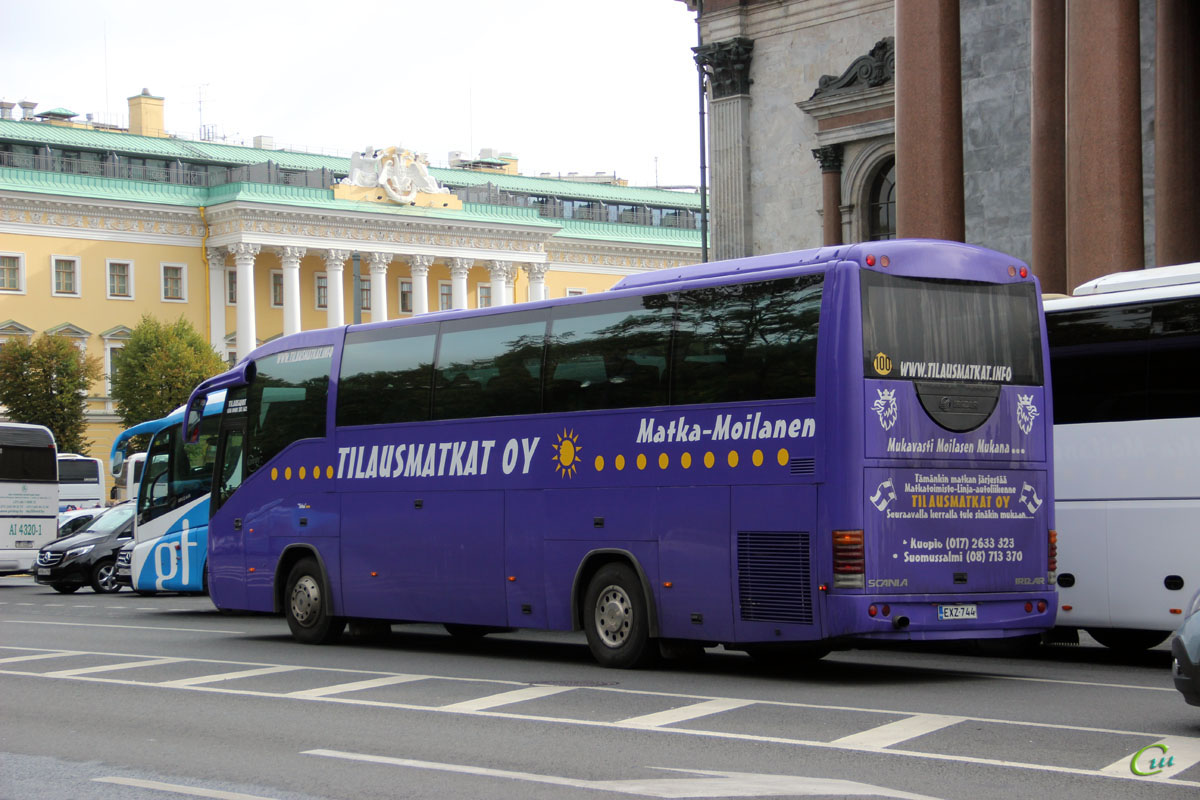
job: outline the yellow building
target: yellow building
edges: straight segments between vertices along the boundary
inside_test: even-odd
[[[25,102],[17,120],[11,103],[0,103],[0,341],[52,331],[74,338],[85,351],[104,359],[105,379],[93,387],[88,411],[93,454],[106,459],[113,438],[123,427],[115,415],[106,383],[113,357],[143,314],[166,320],[184,317],[207,336],[214,349],[231,360],[283,333],[451,308],[469,308],[603,291],[624,275],[700,261],[699,194],[611,184],[519,175],[513,156],[483,151],[478,159],[455,159],[456,168],[425,167],[421,159],[398,151],[391,166],[370,153],[350,159],[273,149],[265,139],[252,148],[166,136],[162,100],[146,91],[130,99],[128,130],[77,122],[75,113],[60,108],[38,114]]]

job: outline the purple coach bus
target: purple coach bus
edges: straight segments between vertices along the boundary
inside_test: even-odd
[[[1024,264],[1002,254],[958,243],[900,240],[825,248],[665,270],[624,278],[607,293],[297,333],[262,345],[230,371],[203,383],[191,396],[189,419],[196,419],[206,393],[226,387],[212,496],[209,547],[211,597],[218,608],[283,612],[296,639],[314,644],[335,639],[349,620],[434,622],[461,636],[515,628],[583,629],[595,659],[614,668],[638,665],[656,655],[718,644],[766,657],[814,657],[858,639],[997,638],[1037,633],[1053,625],[1055,610],[1050,398],[1039,286]]]

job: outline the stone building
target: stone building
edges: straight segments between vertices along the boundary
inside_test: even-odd
[[[1110,271],[1200,260],[1200,194],[1200,153],[1194,133],[1200,120],[1200,64],[1193,47],[1200,33],[1200,5],[1189,0],[709,0],[682,0],[698,12],[701,44],[695,58],[708,77],[708,121],[713,255],[720,258],[900,235],[957,239],[1008,252],[1031,263],[1047,290],[1062,291]]]

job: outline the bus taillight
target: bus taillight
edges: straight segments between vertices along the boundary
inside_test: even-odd
[[[1054,585],[1056,581],[1057,565],[1057,534],[1056,530],[1050,529],[1048,532],[1048,558],[1047,567],[1048,571],[1047,580],[1047,585]]]
[[[833,535],[833,567],[835,588],[865,588],[865,556],[863,530],[834,530]]]

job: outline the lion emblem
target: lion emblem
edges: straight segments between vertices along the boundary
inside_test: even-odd
[[[1024,434],[1028,435],[1031,431],[1034,423],[1034,419],[1038,416],[1039,412],[1036,406],[1032,403],[1033,395],[1018,395],[1018,402],[1016,410],[1017,420],[1018,426]]]
[[[895,396],[895,390],[885,390],[877,389],[878,397],[874,402],[872,407],[878,414],[881,426],[885,431],[891,429],[897,420],[898,412]]]

